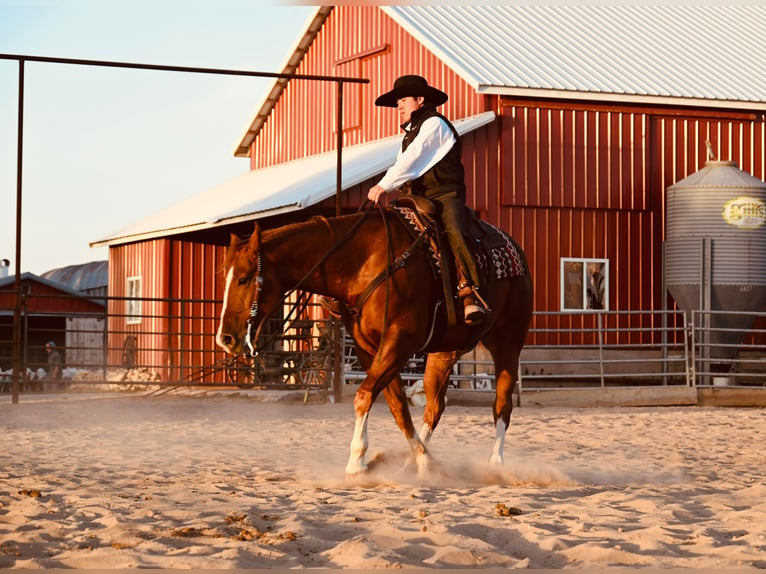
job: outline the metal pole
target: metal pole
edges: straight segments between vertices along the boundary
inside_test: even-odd
[[[336,145],[337,149],[336,170],[336,216],[341,215],[342,211],[341,205],[342,185],[342,158],[343,130],[342,112],[343,108],[343,80],[337,81],[337,96],[336,123],[337,141]],[[333,386],[333,399],[335,403],[340,403],[342,399],[342,388],[345,377],[343,371],[343,354],[342,327],[339,319],[335,319],[333,329],[334,334],[333,339],[336,342],[334,352],[334,365],[335,363]]]
[[[26,55],[21,55],[0,53],[0,60],[13,60],[46,63],[91,66],[162,71],[200,73],[219,75],[229,75],[251,77],[260,77],[289,79],[299,79],[336,82],[340,80],[353,83],[369,83],[369,79],[325,75],[280,73],[276,73],[217,68],[147,64],[142,63],[83,59],[62,58]]]
[[[24,79],[25,61],[19,58],[18,107],[17,134],[17,185],[16,204],[15,269],[14,288],[16,295],[16,301],[14,311],[14,324],[13,345],[14,351],[12,389],[12,404],[17,404],[19,400],[20,388],[20,377],[23,376],[21,356],[21,309],[22,305],[21,282],[21,246],[22,182],[23,145]]]

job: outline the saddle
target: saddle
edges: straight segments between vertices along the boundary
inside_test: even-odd
[[[392,204],[394,212],[405,221],[407,227],[427,230],[431,246],[431,250],[442,280],[447,316],[448,326],[456,325],[458,314],[456,306],[460,303],[454,287],[457,283],[454,277],[457,267],[451,250],[442,229],[437,204],[424,197],[410,195],[401,197]],[[494,278],[494,274],[488,272],[486,262],[491,260],[492,249],[507,247],[506,237],[495,228],[477,219],[473,210],[466,206],[466,226],[464,230],[469,248],[476,261],[484,283],[488,285]]]

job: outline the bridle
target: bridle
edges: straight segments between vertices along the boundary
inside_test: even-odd
[[[262,266],[261,254],[259,250],[257,254],[256,269],[254,278],[255,286],[255,291],[253,300],[250,306],[249,316],[246,322],[247,326],[247,331],[245,340],[245,344],[250,352],[250,356],[256,356],[257,352],[253,345],[252,330],[259,308],[259,297],[263,284],[263,278],[261,274]]]
[[[254,279],[255,289],[253,300],[251,304],[248,318],[246,322],[247,328],[244,344],[249,351],[250,357],[256,357],[261,349],[265,348],[279,335],[275,334],[271,340],[265,342],[256,349],[254,342],[257,341],[261,329],[265,323],[267,317],[263,317],[260,322],[256,325],[256,320],[259,310],[259,296],[263,286],[262,266],[261,253],[257,251],[256,268]],[[350,238],[366,217],[374,205],[370,205],[363,213],[361,218],[337,241],[334,231],[324,217],[317,218],[323,220],[330,234],[333,245],[331,249],[311,267],[307,273],[289,290],[282,297],[282,303],[289,297],[291,293],[298,290],[308,279],[329,257],[343,243]],[[310,297],[308,295],[297,301],[283,321],[283,328],[291,319],[294,314],[296,319],[308,305]],[[252,333],[255,324],[255,334]]]
[[[259,310],[259,296],[263,286],[261,251],[257,251],[256,268],[254,279],[255,290],[248,317],[246,321],[247,329],[244,344],[249,351],[250,357],[256,357],[261,349],[266,348],[278,335],[274,334],[272,338],[256,348],[254,343],[258,338],[261,329],[266,322],[267,316],[263,317],[256,327],[254,336],[253,330]],[[352,236],[375,205],[379,208],[382,218],[386,221],[384,210],[380,205],[371,203],[363,211],[362,216],[340,239],[336,240],[332,227],[327,223],[326,218],[319,217],[318,219],[324,220],[330,233],[333,245],[331,249],[311,267],[307,273],[289,290],[282,297],[282,303],[308,279],[329,257],[343,243]],[[412,251],[425,238],[422,232],[407,250],[381,273],[362,294],[356,304],[357,308],[361,306],[376,288],[385,281],[387,286],[386,295],[386,309],[383,319],[383,329],[381,333],[385,333],[388,320],[388,279],[393,272],[404,266]],[[305,294],[304,298],[297,301],[283,321],[283,327],[290,322],[294,314],[296,319],[308,305],[310,297]],[[391,253],[391,239],[389,233],[388,225],[385,225],[387,250]]]

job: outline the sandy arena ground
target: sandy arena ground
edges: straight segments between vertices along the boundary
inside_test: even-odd
[[[505,451],[506,467],[497,471],[486,464],[494,432],[488,408],[449,406],[430,446],[435,462],[432,475],[422,480],[402,468],[408,449],[385,404],[377,402],[370,417],[370,454],[380,462],[363,480],[348,481],[343,473],[353,426],[352,405],[265,401],[238,394],[215,396],[71,393],[56,395],[23,395],[19,405],[0,395],[0,568],[354,568],[697,568],[711,571],[766,568],[766,409],[672,407],[583,409],[522,407],[514,412]]]

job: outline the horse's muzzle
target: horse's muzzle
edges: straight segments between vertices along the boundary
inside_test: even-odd
[[[218,345],[220,347],[229,354],[236,355],[241,351],[242,343],[234,336],[230,334],[226,333],[219,333],[216,337],[216,342]]]

